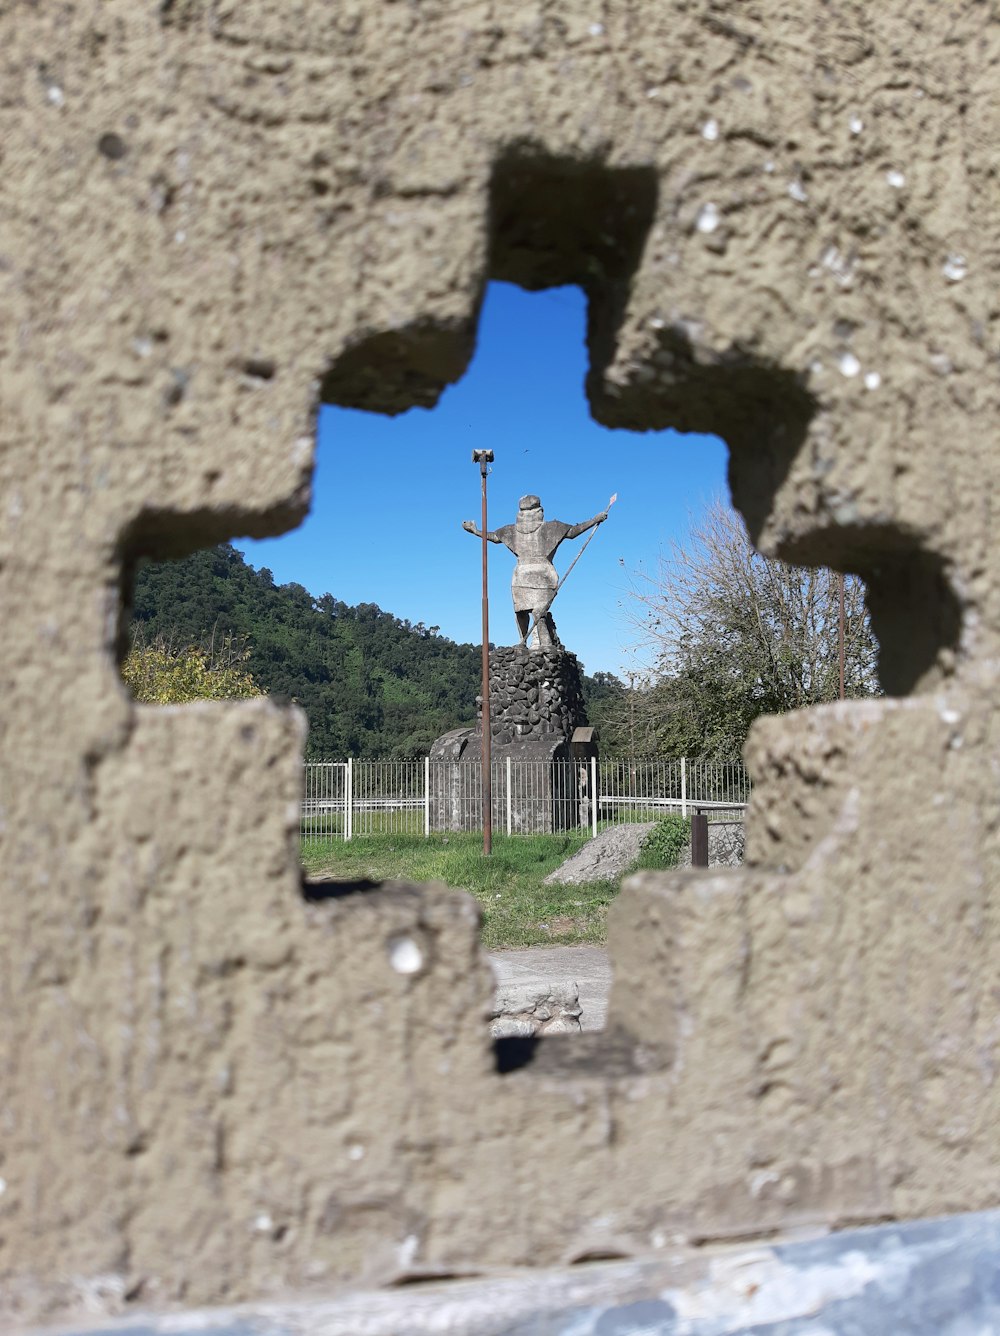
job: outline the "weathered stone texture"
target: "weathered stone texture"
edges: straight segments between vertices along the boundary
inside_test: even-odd
[[[649,834],[654,828],[656,822],[635,822],[627,824],[609,826],[587,842],[578,852],[545,877],[543,885],[567,885],[620,878],[634,865]]]
[[[983,1206],[998,1198],[995,968],[1000,890],[998,416],[997,189],[999,11],[989,2],[716,0],[413,4],[196,0],[14,1],[0,8],[0,579],[3,612],[0,972],[0,1292],[7,1307],[35,1313],[88,1292],[165,1301],[248,1297],[359,1274],[549,1261],[820,1219],[842,1222]],[[757,780],[742,871],[636,877],[617,904],[610,942],[616,973],[608,1034],[543,1040],[532,1065],[500,1078],[492,1067],[474,912],[454,893],[398,887],[307,905],[299,892],[293,820],[302,736],[297,714],[265,703],[146,712],[125,698],[114,661],[134,558],[179,553],[240,533],[279,533],[305,513],[319,399],[394,413],[433,400],[466,366],[488,276],[534,285],[580,281],[590,296],[590,404],[606,426],[718,430],[730,441],[733,494],[763,550],[858,571],[868,579],[890,700],[797,714],[756,728],[747,755]],[[398,938],[418,945],[417,973],[392,967]]]
[[[490,1015],[490,1033],[494,1039],[527,1038],[544,1035],[578,1033],[581,1029],[581,1008],[578,986],[574,984],[557,984],[511,985],[497,989]]]
[[[570,765],[573,730],[587,722],[579,660],[564,648],[533,649],[521,645],[491,649],[489,654],[492,797],[492,820],[497,829],[507,829],[508,811],[507,785],[510,780],[510,830],[515,833],[542,834],[574,827],[589,820],[581,796],[581,768]],[[481,830],[482,817],[481,755],[482,749],[482,698],[477,696],[477,725],[450,731],[435,740],[430,749],[430,801],[434,830]],[[513,763],[513,772],[508,775],[507,762]]]
[[[586,724],[587,718],[583,698],[580,667],[575,655],[561,648],[539,649],[511,646],[490,650],[490,711],[491,735],[497,744],[503,745],[522,740],[544,738],[551,741],[554,735],[565,740],[571,739],[575,728]]]

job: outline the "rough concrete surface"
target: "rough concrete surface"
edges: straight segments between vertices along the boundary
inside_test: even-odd
[[[582,1030],[579,992],[575,982],[562,985],[539,979],[522,984],[499,988],[495,996],[490,1022],[490,1031],[493,1039],[528,1038],[550,1034],[578,1033]]]
[[[644,840],[656,823],[648,822],[609,827],[591,839],[579,850],[544,879],[544,884],[574,884],[621,877],[636,861]]]
[[[611,981],[611,968],[608,952],[600,946],[575,946],[532,947],[492,952],[489,958],[497,983],[497,998],[540,997],[552,992],[565,996],[571,1001],[574,996],[579,1007],[579,1023],[582,1030],[599,1031],[605,1024]],[[511,1011],[513,1006],[509,1003],[504,1010]]]
[[[11,0],[0,8],[0,738],[0,1089],[0,1306],[12,1320],[99,1305],[231,1302],[347,1280],[644,1251],[660,1236],[702,1240],[985,1207],[999,1200],[1000,1036],[994,987],[1000,928],[1000,660],[998,182],[1000,23],[994,1],[532,0],[522,4],[297,0]],[[605,426],[717,431],[729,442],[732,494],[761,550],[865,576],[888,699],[833,705],[758,723],[746,748],[754,783],[743,869],[634,876],[614,905],[609,946],[614,973],[606,1033],[543,1039],[530,1063],[500,1076],[487,1029],[491,990],[471,901],[437,887],[304,899],[294,836],[304,732],[297,711],[267,701],[149,711],[129,701],[116,671],[135,560],[293,526],[307,509],[319,401],[393,413],[430,403],[466,369],[488,277],[534,287],[578,281],[589,295],[589,404]]]

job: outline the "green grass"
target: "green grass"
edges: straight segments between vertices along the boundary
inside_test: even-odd
[[[447,835],[372,834],[348,842],[338,839],[304,839],[302,847],[303,863],[308,876],[341,879],[437,881],[468,891],[479,901],[483,912],[483,945],[489,949],[543,944],[602,943],[606,940],[606,913],[621,884],[616,880],[565,886],[544,886],[543,879],[586,843],[587,833],[575,831],[551,835],[527,836],[494,835],[492,856],[484,858],[480,833],[451,833]],[[638,866],[669,867],[676,859],[676,835],[656,840],[660,827],[650,834],[654,847],[642,851]],[[681,826],[680,844],[685,832],[680,818],[668,817],[661,825]]]

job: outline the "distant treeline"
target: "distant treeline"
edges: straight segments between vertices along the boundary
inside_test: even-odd
[[[179,561],[143,565],[136,576],[133,605],[133,628],[148,643],[159,640],[175,646],[193,644],[209,648],[228,637],[250,649],[246,665],[261,688],[274,697],[294,700],[309,719],[308,755],[315,757],[422,755],[442,732],[474,721],[482,661],[478,646],[457,643],[438,634],[436,628],[399,619],[369,602],[352,607],[328,594],[316,599],[297,582],[276,586],[270,569],[255,570],[227,543]],[[598,713],[601,700],[621,688],[615,678],[602,674],[584,680],[585,691]]]

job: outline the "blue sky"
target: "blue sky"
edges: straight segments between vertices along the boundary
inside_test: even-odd
[[[312,509],[303,526],[277,539],[235,542],[255,567],[268,566],[278,583],[297,581],[317,597],[327,592],[348,603],[373,602],[400,618],[440,627],[441,635],[479,644],[481,633],[481,546],[460,527],[464,519],[480,519],[480,474],[471,460],[472,448],[492,448],[496,456],[488,484],[490,528],[514,521],[520,495],[538,493],[548,518],[574,523],[600,512],[615,491],[619,498],[552,608],[561,639],[589,671],[625,672],[635,665],[636,632],[629,619],[626,569],[655,566],[659,554],[717,492],[728,500],[725,447],[717,438],[666,432],[634,433],[604,429],[590,418],[582,387],[586,370],[585,299],[576,287],[530,293],[496,282],[487,291],[473,360],[463,380],[446,391],[434,410],[415,409],[395,418],[325,406],[320,414]],[[490,545],[490,639],[503,645],[517,640],[509,591],[514,558],[504,547]],[[562,575],[588,535],[560,546],[555,565]]]

